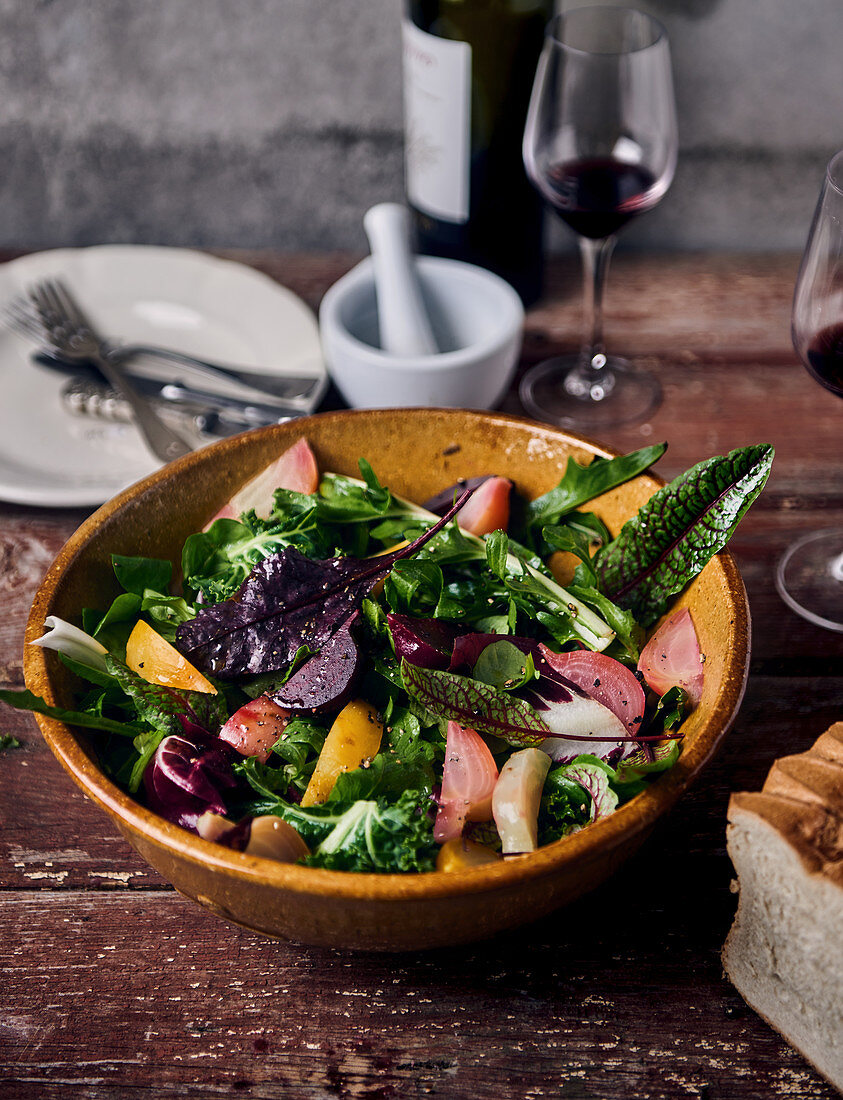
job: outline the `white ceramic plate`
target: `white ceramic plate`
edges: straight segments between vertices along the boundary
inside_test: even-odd
[[[291,292],[247,266],[185,249],[112,245],[34,253],[0,266],[0,307],[41,277],[61,276],[74,291],[103,335],[179,349],[212,360],[236,364],[270,375],[297,375],[326,379],[316,319],[309,307]],[[0,328],[0,499],[17,503],[58,506],[96,506],[161,465],[149,452],[133,426],[72,415],[60,400],[67,375],[31,362],[32,343]]]

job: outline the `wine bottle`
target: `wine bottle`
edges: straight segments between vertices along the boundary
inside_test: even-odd
[[[419,252],[469,261],[491,269],[510,281],[527,305],[539,298],[542,278],[542,200],[527,179],[522,160],[522,138],[531,89],[546,26],[552,14],[553,0],[408,0],[403,28],[406,186],[408,204],[413,215]]]

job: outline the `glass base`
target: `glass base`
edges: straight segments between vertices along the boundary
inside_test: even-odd
[[[525,374],[520,385],[520,398],[527,412],[536,419],[567,427],[596,430],[621,424],[644,421],[661,403],[661,388],[659,382],[647,372],[635,369],[625,360],[598,354],[589,362],[579,355],[557,357],[538,364]]]
[[[833,631],[843,633],[843,529],[834,529],[811,533],[798,540],[788,548],[778,565],[775,578],[777,590],[784,601],[793,611],[814,624]]]

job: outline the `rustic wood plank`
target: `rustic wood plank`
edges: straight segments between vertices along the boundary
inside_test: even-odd
[[[731,361],[735,355],[777,360],[792,356],[789,327],[790,308],[799,259],[796,254],[661,254],[619,251],[614,260],[606,289],[606,338],[619,355],[660,355],[673,348],[678,366],[692,359]],[[542,301],[528,311],[526,329],[528,346],[534,354],[539,347],[577,347],[582,333],[582,290],[578,257],[558,257],[548,265],[545,293]],[[338,252],[330,254],[269,253],[235,249],[217,251],[219,255],[255,266],[317,307],[326,289],[360,259],[359,255]]]
[[[261,1096],[421,1096],[445,1090],[449,1096],[652,1098],[684,1096],[751,1097],[827,1098],[834,1092],[744,1004],[722,975],[717,948],[726,924],[727,886],[713,899],[699,885],[692,862],[678,886],[664,892],[666,864],[654,875],[652,852],[631,862],[609,887],[522,932],[466,949],[385,958],[292,947],[225,926],[178,897],[152,894],[94,896],[86,892],[6,895],[3,903],[9,929],[4,970],[13,1008],[2,1019],[5,1078],[49,1098],[70,1085],[83,1097],[114,1097],[123,1088],[192,1095],[257,1089]],[[695,911],[703,911],[709,935],[701,942],[701,922],[688,920]]]

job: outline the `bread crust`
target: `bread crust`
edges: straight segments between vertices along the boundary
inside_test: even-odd
[[[725,971],[749,1005],[818,1069],[839,1090],[843,1092],[843,800],[843,721],[823,733],[808,751],[776,760],[760,792],[739,792],[731,795],[728,811],[727,846],[738,876],[739,896],[738,911],[721,955]]]

